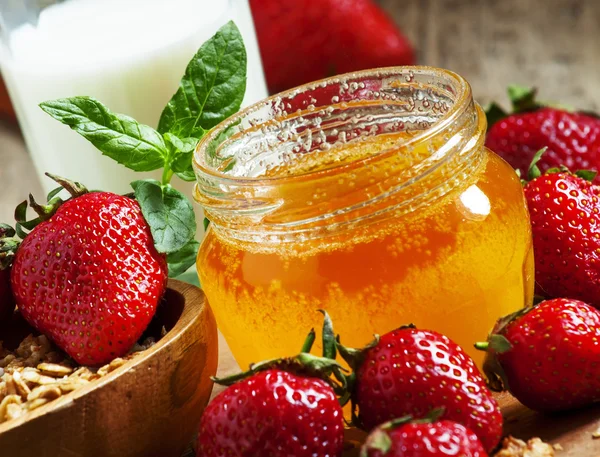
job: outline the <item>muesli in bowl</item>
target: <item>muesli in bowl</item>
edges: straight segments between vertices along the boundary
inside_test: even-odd
[[[131,349],[127,355],[115,358],[110,362],[99,367],[81,366],[57,347],[44,335],[31,330],[16,346],[4,343],[2,333],[0,333],[0,424],[23,415],[105,376],[120,367],[140,353],[153,346],[157,341],[156,336],[144,336]],[[163,325],[159,336],[164,336],[166,329]],[[16,312],[13,321],[22,320]],[[23,322],[21,330],[28,330]]]

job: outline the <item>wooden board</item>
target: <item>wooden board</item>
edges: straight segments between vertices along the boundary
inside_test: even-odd
[[[508,394],[503,394],[498,396],[505,420],[505,432],[512,435],[525,440],[533,436],[538,436],[547,442],[559,445],[564,449],[557,453],[557,457],[600,457],[600,439],[595,439],[591,436],[600,426],[600,405],[575,412],[550,415],[544,415],[536,413],[526,408]]]

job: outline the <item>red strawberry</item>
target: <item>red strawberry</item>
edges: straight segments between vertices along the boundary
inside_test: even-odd
[[[198,440],[198,457],[254,457],[258,456],[281,457],[340,457],[343,449],[344,426],[342,409],[331,386],[321,379],[295,374],[277,369],[267,369],[235,384],[218,395],[208,406],[202,418]]]
[[[166,286],[167,268],[164,256],[157,253],[147,224],[136,201],[130,198],[110,193],[102,192],[85,194],[64,202],[51,218],[39,224],[26,237],[17,251],[12,269],[11,282],[17,304],[24,318],[35,328],[46,335],[80,364],[98,365],[125,354],[142,334],[153,316]]]
[[[335,74],[377,67],[414,64],[413,48],[387,15],[371,0],[297,0],[293,2],[277,0],[250,0],[269,90],[273,93]]]
[[[0,269],[0,327],[2,327],[2,324],[8,321],[14,310],[15,306],[11,288],[10,287],[10,269]]]
[[[569,173],[551,173],[540,176],[527,183],[524,190],[529,209],[532,228],[535,263],[535,276],[537,285],[545,295],[552,297],[568,297],[582,300],[600,307],[600,238],[598,231],[600,220],[600,188],[581,178]]]
[[[356,382],[352,397],[359,410],[359,420],[365,428],[371,429],[383,422],[407,415],[422,418],[436,408],[445,408],[442,418],[455,421],[471,429],[477,434],[487,450],[493,449],[498,443],[502,434],[502,416],[497,403],[488,389],[473,360],[456,344],[445,336],[435,332],[408,327],[403,327],[381,337],[375,345],[358,354],[350,352],[342,346],[338,346],[342,355],[356,370]]]
[[[475,345],[481,349],[488,349],[485,367],[491,386],[496,390],[509,389],[517,399],[530,408],[539,411],[554,411],[578,408],[600,400],[600,311],[580,301],[562,298],[545,301],[535,307],[499,320],[487,343]]]
[[[420,421],[410,423],[406,418],[380,425],[368,437],[361,451],[361,457],[446,457],[450,456],[473,457],[484,457],[488,456],[477,436],[473,432],[462,425],[452,421],[446,420],[431,423]]]
[[[516,113],[509,115],[502,112],[494,111],[498,116],[487,113],[490,125],[487,136],[486,146],[501,156],[512,166],[524,175],[535,153],[543,147],[549,148],[539,164],[542,171],[563,165],[573,169],[587,169],[600,170],[600,119],[591,115],[555,108],[546,107],[534,100],[535,91],[512,86],[509,91]]]

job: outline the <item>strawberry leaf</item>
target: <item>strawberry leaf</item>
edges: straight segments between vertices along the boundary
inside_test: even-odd
[[[4,270],[11,266],[13,260],[17,249],[21,241],[16,236],[16,231],[10,226],[0,222],[0,270]]]
[[[597,171],[593,170],[576,170],[575,175],[587,181],[592,182],[598,173]]]
[[[177,132],[178,136],[193,136],[195,128],[210,129],[239,110],[246,88],[246,75],[247,57],[242,37],[236,25],[230,21],[218,31],[211,39],[204,43],[187,67],[178,89],[163,111],[158,126],[158,132],[165,133],[170,131]]]
[[[335,359],[337,355],[336,342],[336,337],[333,328],[333,324],[331,319],[329,315],[325,310],[319,309],[318,311],[324,315],[324,321],[322,333],[323,357],[333,359]]]
[[[179,276],[189,269],[195,263],[200,244],[196,239],[192,239],[178,251],[168,254],[167,258],[169,277],[175,278]]]
[[[536,153],[532,159],[531,163],[528,170],[528,182],[542,175],[541,171],[537,165],[541,158],[548,148],[545,147],[536,152]]]
[[[0,238],[10,237],[14,237],[16,233],[14,229],[9,225],[4,223],[0,223]]]
[[[501,108],[497,103],[493,102],[485,106],[485,111],[488,127],[488,129],[497,122],[501,120],[509,114]]]
[[[301,349],[301,353],[310,353],[312,349],[314,343],[316,339],[316,333],[314,328],[312,329],[311,329],[305,340]]]
[[[47,197],[47,201],[49,201],[51,200],[61,192],[64,188],[61,186],[59,186],[48,193]]]
[[[392,445],[392,441],[390,437],[386,431],[382,429],[377,429],[369,435],[367,440],[361,450],[360,457],[368,457],[370,451],[378,451],[380,454],[385,456],[391,449]]]
[[[507,89],[508,95],[511,102],[514,114],[516,113],[534,110],[542,106],[536,102],[537,89],[518,85],[509,85]]]
[[[98,100],[90,97],[81,96],[44,102],[39,105],[44,111],[57,120],[70,127],[89,141],[104,154],[135,171],[150,171],[163,167],[168,153],[167,148],[161,135],[149,126],[138,123],[135,119],[125,115],[112,112]]]
[[[148,179],[135,181],[131,183],[136,198],[141,208],[142,213],[150,227],[157,251],[161,253],[172,254],[184,248],[194,237],[196,230],[196,223],[192,205],[185,195],[168,185],[163,187],[157,180]]]
[[[491,334],[488,340],[490,350],[491,349],[498,353],[503,353],[508,351],[512,349],[512,345],[508,339],[504,336],[499,334]]]

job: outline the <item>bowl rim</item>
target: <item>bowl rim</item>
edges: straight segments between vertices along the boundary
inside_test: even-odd
[[[199,298],[195,299],[184,299],[184,305],[180,317],[172,328],[155,344],[149,348],[140,352],[141,356],[134,357],[118,368],[104,376],[91,382],[87,385],[59,397],[36,409],[28,412],[19,417],[0,424],[0,435],[15,429],[25,423],[40,417],[68,407],[80,398],[91,392],[101,388],[130,371],[136,368],[142,363],[173,344],[178,336],[185,333],[194,322],[202,316],[202,311],[207,305],[206,297],[201,289],[194,285],[174,279],[169,279],[167,287],[185,297],[191,291]]]

